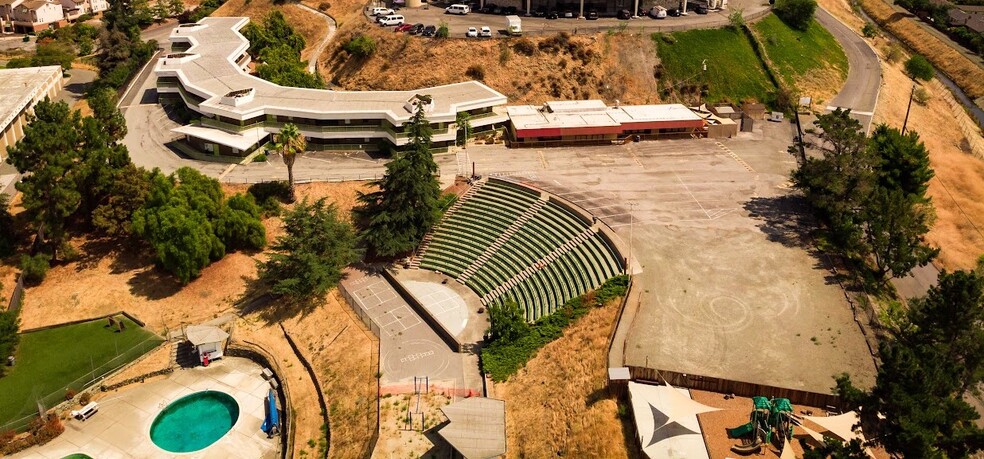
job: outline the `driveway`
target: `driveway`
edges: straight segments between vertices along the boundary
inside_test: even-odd
[[[849,72],[846,82],[840,92],[830,103],[827,109],[831,111],[835,108],[850,108],[854,117],[860,120],[866,132],[870,130],[871,120],[876,107],[882,80],[880,62],[875,52],[871,47],[858,33],[841,22],[821,7],[816,10],[816,20],[830,32],[840,44],[844,50],[849,62]]]

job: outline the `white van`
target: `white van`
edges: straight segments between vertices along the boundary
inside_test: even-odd
[[[378,22],[383,26],[391,26],[404,24],[405,20],[403,15],[391,14],[383,18]]]
[[[453,4],[444,10],[446,14],[452,14],[465,15],[470,12],[470,8],[468,5],[460,4]]]

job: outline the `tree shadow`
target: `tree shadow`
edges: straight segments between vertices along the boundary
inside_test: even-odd
[[[813,268],[825,272],[824,279],[826,284],[835,284],[840,283],[846,279],[836,270],[832,260],[817,248],[812,236],[817,228],[817,224],[804,197],[795,194],[770,197],[754,197],[744,203],[743,207],[749,214],[751,218],[760,222],[757,226],[767,237],[769,241],[781,244],[786,247],[803,249],[816,261]]]
[[[419,457],[424,458],[438,458],[449,457],[451,450],[451,445],[437,432],[451,423],[449,421],[445,421],[424,431],[423,434],[433,446],[430,448]]]
[[[749,214],[751,218],[760,222],[757,226],[767,237],[769,241],[776,242],[788,247],[807,248],[812,247],[810,235],[815,227],[814,221],[809,214],[809,209],[805,200],[802,196],[794,195],[784,195],[772,197],[754,197],[744,203],[743,207]]]
[[[80,272],[89,269],[94,269],[100,261],[108,257],[112,260],[109,265],[111,274],[118,274],[143,268],[152,264],[152,260],[139,249],[129,247],[126,241],[117,238],[103,237],[84,241],[80,248],[80,257],[77,261],[76,270]]]
[[[270,293],[268,286],[255,277],[243,276],[242,279],[246,285],[243,294],[235,301],[234,306],[240,316],[255,314],[267,324],[274,324],[299,317],[303,319],[323,304],[330,290],[324,296],[303,301],[292,301],[280,296]],[[339,288],[336,284],[335,288]]]
[[[175,276],[167,272],[162,268],[158,266],[154,266],[137,273],[131,278],[127,282],[130,288],[130,292],[135,295],[151,300],[161,300],[172,296],[181,290],[184,286]]]

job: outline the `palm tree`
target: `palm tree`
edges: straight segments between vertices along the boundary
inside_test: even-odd
[[[297,154],[305,150],[306,146],[306,141],[296,125],[292,123],[286,123],[275,137],[275,148],[281,153],[284,163],[287,167],[288,171],[288,181],[291,201],[296,200],[293,171],[293,167]]]

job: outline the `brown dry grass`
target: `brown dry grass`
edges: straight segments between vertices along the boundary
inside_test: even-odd
[[[567,329],[563,337],[547,345],[521,370],[506,382],[495,385],[493,397],[506,400],[508,457],[587,457],[610,458],[635,457],[639,455],[631,435],[625,426],[632,421],[619,419],[617,402],[607,395],[606,382],[608,336],[618,315],[618,301],[601,308],[595,309]]]
[[[357,19],[362,15],[362,9],[367,3],[363,0],[302,0],[303,3],[313,8],[318,9],[335,19],[338,25]],[[325,10],[320,10],[321,3],[326,3],[330,6]]]
[[[157,348],[150,353],[144,356],[138,361],[112,377],[108,378],[101,384],[106,386],[115,384],[128,379],[148,374],[149,373],[167,368],[170,364],[174,343],[168,343]],[[97,391],[93,393],[95,399],[102,398],[101,392]],[[157,379],[167,377],[163,375],[150,379],[145,379],[145,383]]]
[[[277,5],[271,0],[228,0],[211,15],[215,17],[248,17],[254,22],[261,23],[271,12],[278,10],[282,12],[287,22],[304,38],[307,47],[302,51],[302,56],[306,56],[307,52],[318,43],[327,31],[327,27],[321,17],[294,4]]]
[[[860,31],[863,26],[865,21],[858,16],[853,10],[848,0],[819,0],[818,4],[830,13],[855,30]]]
[[[973,99],[984,96],[984,70],[979,66],[935,36],[923,29],[920,25],[915,23],[916,19],[895,11],[889,4],[882,0],[860,0],[861,5],[869,16],[917,52],[927,57],[934,65],[945,73]]]
[[[966,141],[955,119],[959,117],[969,117],[963,110],[954,111],[940,95],[947,90],[939,83],[923,85],[931,99],[925,106],[913,103],[907,128],[919,133],[929,152],[932,166],[937,175],[930,183],[928,194],[932,198],[937,216],[935,223],[926,238],[930,244],[942,248],[937,264],[948,269],[972,268],[984,250],[984,238],[977,224],[984,216],[984,161],[965,151]],[[901,62],[892,65],[883,59],[883,84],[874,121],[900,127],[904,119],[911,89],[911,80],[905,75]],[[880,53],[884,54],[884,46],[876,46]],[[884,41],[879,39],[878,44],[884,45]]]
[[[378,347],[375,338],[352,313],[337,290],[333,290],[327,297],[325,303],[302,317],[297,317],[283,322],[286,328],[316,370],[328,405],[332,439],[329,457],[341,458],[360,457],[367,448],[369,439],[376,427],[376,409],[377,383],[375,377],[378,367]],[[307,441],[298,436],[297,441]]]
[[[467,40],[461,39],[427,40],[368,25],[363,20],[344,25],[326,50],[321,61],[323,75],[337,87],[352,90],[406,90],[471,80],[466,71],[471,65],[483,67],[484,75],[483,82],[506,95],[512,103],[537,103],[560,99],[603,99],[612,103],[617,99],[625,103],[643,104],[659,102],[653,71],[657,62],[652,43],[648,36],[624,34],[571,37],[568,46],[557,52],[540,51],[536,46],[554,37],[531,37],[518,40]],[[351,56],[341,48],[356,34],[365,34],[377,40],[377,50],[370,58],[362,59]],[[529,56],[518,51],[515,44],[528,42],[537,49]]]

